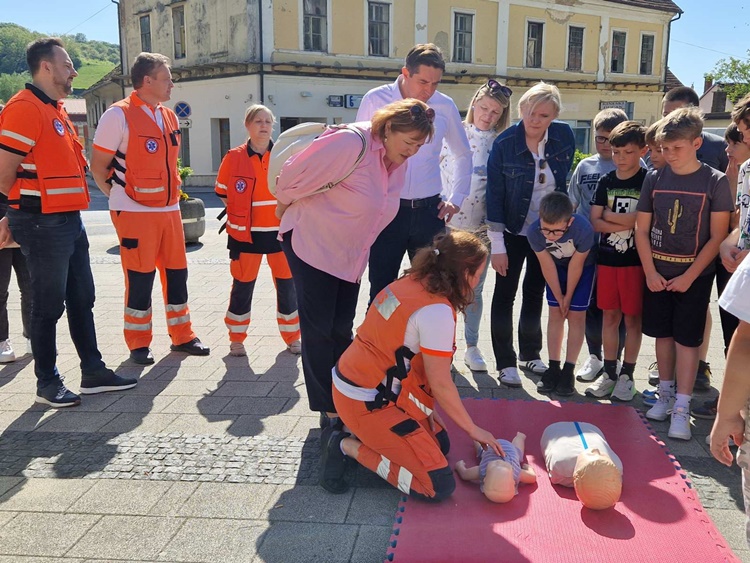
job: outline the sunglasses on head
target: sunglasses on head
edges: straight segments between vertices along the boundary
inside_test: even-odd
[[[431,123],[434,121],[435,115],[435,110],[428,106],[426,110],[420,105],[416,104],[410,108],[410,114],[413,121],[423,117]]]
[[[503,94],[506,98],[510,98],[512,94],[512,90],[508,87],[499,83],[493,79],[489,79],[486,85],[489,90],[494,94],[499,93]]]

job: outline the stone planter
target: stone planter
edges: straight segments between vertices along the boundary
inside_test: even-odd
[[[200,198],[190,198],[179,202],[185,239],[186,243],[194,243],[198,242],[200,237],[205,233],[205,208],[204,203]]]

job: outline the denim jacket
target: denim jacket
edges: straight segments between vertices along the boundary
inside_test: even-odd
[[[487,205],[487,221],[490,231],[506,231],[516,234],[522,230],[530,205],[535,179],[535,164],[533,156],[527,146],[523,121],[507,129],[495,140],[488,159],[488,175],[486,199]],[[575,139],[571,127],[563,122],[555,121],[549,125],[544,157],[555,179],[556,191],[567,192],[566,180],[570,171],[575,150]]]

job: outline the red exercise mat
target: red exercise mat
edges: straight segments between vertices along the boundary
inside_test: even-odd
[[[511,440],[518,430],[526,434],[526,458],[538,475],[537,485],[521,485],[517,497],[508,504],[493,504],[485,498],[476,484],[461,481],[457,476],[457,490],[451,498],[436,505],[403,497],[399,505],[387,559],[398,562],[530,562],[537,563],[624,562],[655,562],[706,563],[739,561],[702,507],[685,474],[635,409],[624,406],[576,403],[467,399],[463,402],[476,424],[491,431],[498,437]],[[550,484],[539,443],[543,429],[557,421],[580,421],[592,423],[601,429],[624,466],[623,492],[620,500],[612,510],[594,511],[584,508],[575,496],[573,489]],[[452,467],[458,459],[474,462],[475,457],[471,440],[444,415],[452,443],[449,461]]]

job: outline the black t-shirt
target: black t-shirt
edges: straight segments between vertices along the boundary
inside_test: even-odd
[[[642,185],[648,171],[642,168],[633,176],[623,180],[617,178],[615,170],[601,177],[598,182],[596,191],[592,200],[592,205],[605,207],[616,213],[630,213],[635,212],[640,196]],[[609,233],[600,233],[599,243],[598,264],[615,267],[634,266],[639,266],[641,262],[635,246],[634,229],[624,229],[620,231]]]

